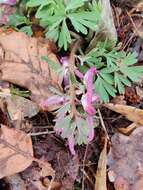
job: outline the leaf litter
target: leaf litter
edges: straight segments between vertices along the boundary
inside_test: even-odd
[[[20,131],[18,131],[15,129],[11,129],[5,126],[1,126],[0,132],[1,130],[0,143],[0,168],[1,166],[0,173],[0,178],[6,177],[22,171],[26,169],[32,162],[31,156],[32,157],[33,155],[33,151],[32,142],[30,136],[27,136],[24,132]],[[23,152],[23,154],[20,153]]]
[[[114,182],[115,189],[118,190],[140,190],[142,189],[143,179],[142,175],[143,170],[142,161],[143,153],[142,149],[143,135],[143,130],[142,126],[140,126],[132,132],[130,136],[127,136],[120,133],[117,133],[111,138],[112,146],[109,153],[108,157],[109,173],[108,171],[109,179]]]
[[[59,64],[58,60],[55,55],[52,51],[52,47],[50,41],[44,40],[39,40],[35,38],[30,38],[23,33],[17,32],[12,32],[12,33],[0,35],[1,53],[0,57],[1,61],[0,69],[2,73],[1,80],[10,82],[11,83],[23,87],[27,89],[31,92],[31,99],[35,102],[40,106],[42,102],[54,94],[51,88],[54,88],[61,91],[61,80],[59,76],[54,71],[50,69],[47,62],[41,59],[43,56],[47,56],[53,61]],[[48,110],[56,109],[51,106]],[[12,72],[14,68],[15,72]]]

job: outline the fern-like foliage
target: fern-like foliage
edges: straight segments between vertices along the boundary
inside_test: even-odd
[[[95,76],[95,83],[94,81],[95,92],[100,96],[101,100],[101,101],[105,102],[109,101],[110,96],[115,98],[116,94],[116,93],[123,94],[125,93],[125,86],[131,86],[131,82],[133,82],[138,81],[140,77],[143,73],[143,66],[134,66],[137,61],[137,55],[134,51],[134,53],[127,53],[123,51],[117,51],[116,48],[115,48],[110,51],[108,50],[100,43],[101,44],[96,47],[98,48],[93,49],[87,54],[83,57],[80,59],[83,60],[83,66],[81,66],[81,69],[84,73],[89,67],[93,66],[97,66],[96,67],[99,71],[97,76]]]
[[[73,30],[84,35],[87,35],[89,29],[96,31],[97,27],[97,24],[100,19],[101,12],[101,8],[100,3],[96,3],[96,1],[93,1],[92,4],[87,1],[89,0],[65,0],[67,1],[61,0],[29,0],[26,6],[31,8],[34,7],[38,8],[35,16],[40,20],[41,25],[47,28],[46,37],[53,39],[56,43],[57,41],[60,48],[64,47],[64,50],[67,50],[68,46],[71,42],[72,39],[71,32],[69,31]]]

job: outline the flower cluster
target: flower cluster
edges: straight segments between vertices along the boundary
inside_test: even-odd
[[[94,103],[99,100],[99,96],[95,95],[93,85],[94,77],[97,73],[96,67],[91,67],[85,74],[81,73],[76,67],[74,72],[75,74],[79,80],[83,81],[84,84],[86,88],[86,91],[83,95],[83,92],[80,92],[81,96],[82,94],[81,101],[81,105],[82,105],[85,112],[86,112],[87,116],[86,122],[89,128],[87,136],[88,138],[88,142],[90,142],[93,140],[94,136],[94,116],[96,113],[95,106],[94,108]],[[52,105],[57,104],[64,104],[68,102],[69,101],[69,97],[67,100],[66,95],[61,96],[57,95],[54,95],[46,100],[41,104],[43,108],[47,107],[47,108]],[[60,59],[61,64],[63,68],[64,73],[63,78],[64,90],[68,89],[69,83],[69,57],[67,56],[65,56]],[[55,127],[55,131],[58,133],[62,133],[64,129],[61,126],[61,128],[57,130],[57,125],[62,122],[65,118],[67,114],[68,113],[63,113],[59,115],[55,121],[56,123]],[[75,145],[75,141],[74,134],[70,134],[67,138],[68,140],[69,148],[71,153],[74,155],[76,154],[74,147]],[[76,117],[75,120],[77,119]]]

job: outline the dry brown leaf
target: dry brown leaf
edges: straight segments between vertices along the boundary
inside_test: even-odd
[[[10,116],[12,120],[16,120],[21,119],[18,117],[19,115],[20,112],[21,118],[22,119],[26,118],[24,117],[28,117],[30,118],[36,115],[39,111],[39,107],[33,102],[27,99],[16,95],[11,95],[13,96],[9,96],[4,99],[5,102],[7,106],[7,111],[8,111]]]
[[[107,190],[106,181],[106,172],[107,156],[107,138],[105,138],[105,142],[104,147],[100,155],[99,161],[98,162],[98,166],[96,174],[96,177],[95,190]]]
[[[139,127],[134,130],[130,136],[126,136],[122,134],[118,133],[112,136],[111,141],[112,145],[108,156],[109,174],[108,172],[109,177],[114,183],[116,190],[142,190],[142,185],[139,184],[143,184],[143,159],[142,161],[143,155],[143,127]],[[114,176],[111,175],[115,174],[114,175]]]
[[[52,51],[53,46],[51,42],[47,40],[43,39],[30,38],[23,33],[19,32],[13,32],[5,35],[0,35],[0,45],[1,43],[0,50],[1,48],[0,54],[0,58],[1,62],[0,69],[2,73],[1,79],[15,84],[26,88],[30,90],[32,94],[31,99],[40,105],[41,102],[49,97],[51,97],[53,94],[51,87],[55,88],[60,91],[61,89],[61,84],[62,80],[54,71],[50,69],[48,63],[45,61],[41,60],[42,56],[46,56],[53,61],[59,64],[58,60],[55,55]],[[49,110],[55,109],[52,106]]]
[[[121,114],[131,121],[132,121],[139,124],[143,125],[143,110],[130,106],[122,105],[118,104],[106,103],[108,104],[104,104],[104,106],[112,110],[113,111],[114,111]]]
[[[26,169],[32,162],[33,150],[32,146],[32,142],[30,136],[27,136],[24,132],[17,130],[13,128],[9,128],[6,126],[2,125],[0,131],[0,179],[4,177],[9,176],[22,171]]]
[[[136,129],[138,126],[139,128],[139,125],[135,123],[133,123],[128,126],[129,127],[123,128],[118,128],[118,131],[123,134],[128,135],[130,135],[132,131]]]

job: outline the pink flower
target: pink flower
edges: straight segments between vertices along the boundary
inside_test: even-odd
[[[99,96],[93,96],[92,99],[92,101],[90,102],[88,102],[87,92],[86,94],[82,96],[81,101],[83,107],[86,112],[90,115],[95,115],[96,111],[93,105],[94,102],[99,100]]]
[[[46,108],[52,105],[56,105],[65,103],[68,99],[64,96],[54,95],[45,100],[40,104],[42,106],[40,107]]]
[[[73,135],[71,135],[68,139],[69,149],[72,155],[75,155],[76,153],[74,148],[75,144],[75,141]]]
[[[88,141],[89,142],[91,142],[93,140],[94,136],[94,127],[93,116],[88,115],[87,120],[89,128]]]
[[[63,66],[65,71],[64,72],[64,76],[63,81],[64,79],[64,85],[65,87],[69,85],[69,78],[68,73],[69,69],[68,71],[69,63],[69,56],[64,56],[62,57],[61,57],[60,61],[62,65]],[[83,73],[82,73],[77,69],[75,69],[75,74],[79,79],[83,79],[84,76]]]
[[[81,101],[84,109],[89,115],[93,115],[97,112],[96,111],[93,105],[93,102],[98,100],[99,98],[98,96],[94,96],[93,93],[93,78],[94,76],[97,72],[96,67],[91,67],[86,73],[84,77],[84,82],[86,86],[87,92],[84,96],[83,94]]]
[[[15,0],[0,0],[0,4],[6,4],[11,5],[15,5],[17,1]]]
[[[68,56],[63,56],[65,57],[61,57],[60,61],[62,65],[64,68],[64,75],[63,79],[64,85],[66,88],[69,84],[69,79],[68,72],[69,58]]]

